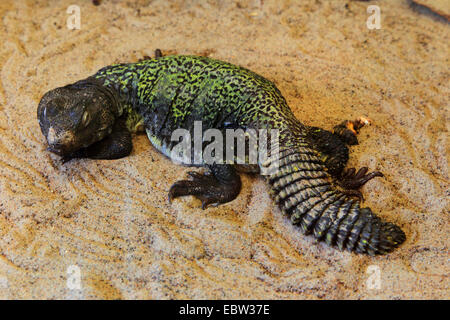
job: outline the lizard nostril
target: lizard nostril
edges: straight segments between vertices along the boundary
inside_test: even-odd
[[[60,147],[64,145],[69,145],[73,144],[74,140],[74,136],[73,133],[67,131],[67,132],[58,133],[53,129],[55,128],[50,127],[47,136],[47,141],[49,145],[55,148]]]

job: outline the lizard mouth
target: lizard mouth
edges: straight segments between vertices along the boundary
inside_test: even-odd
[[[47,146],[47,150],[51,152],[60,156],[62,156],[66,153],[62,147],[53,145],[48,147]]]
[[[49,147],[48,145],[47,150],[59,156],[65,156],[76,151],[78,149],[73,148],[63,144],[49,144]]]
[[[61,149],[59,149],[55,147],[47,147],[47,151],[51,151],[49,152],[59,155],[57,156],[62,156],[64,155],[64,151]]]

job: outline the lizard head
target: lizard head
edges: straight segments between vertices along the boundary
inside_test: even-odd
[[[61,156],[68,155],[80,149],[88,146],[102,139],[111,133],[116,117],[114,110],[116,110],[115,101],[110,92],[99,86],[91,83],[76,83],[67,86],[54,89],[48,92],[42,97],[37,110],[37,115],[41,130],[46,139],[49,146],[48,150]]]

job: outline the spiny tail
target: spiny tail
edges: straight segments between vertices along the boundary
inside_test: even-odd
[[[397,225],[383,221],[368,208],[360,208],[360,201],[350,198],[341,192],[331,183],[331,179],[317,153],[305,144],[296,144],[296,148],[288,148],[280,152],[279,161],[279,169],[273,172],[268,178],[275,201],[283,212],[288,215],[293,223],[299,225],[305,234],[313,233],[318,240],[323,240],[331,246],[337,245],[341,251],[345,249],[359,253],[366,253],[371,255],[388,253],[405,241],[405,234]]]

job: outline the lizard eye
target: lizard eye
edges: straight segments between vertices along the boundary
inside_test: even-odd
[[[85,111],[83,114],[81,122],[84,127],[86,127],[89,123],[91,119],[89,112]]]

